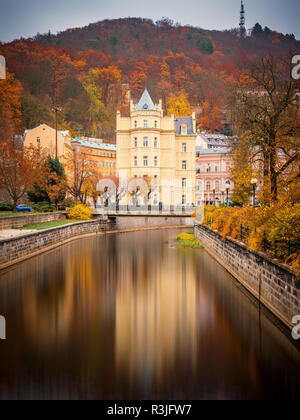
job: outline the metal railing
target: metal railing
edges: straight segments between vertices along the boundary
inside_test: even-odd
[[[268,252],[274,255],[276,258],[289,257],[294,254],[300,252],[300,240],[295,240],[289,239],[284,241],[277,239],[273,240],[269,240],[266,231],[263,232],[262,247],[264,252]],[[247,225],[245,226],[241,224],[240,227],[240,233],[239,237],[240,241],[246,243],[250,236],[253,231],[257,234],[257,227],[254,228]],[[211,227],[215,221],[215,217],[211,216],[205,216],[205,224]]]
[[[300,240],[295,240],[289,239],[284,241],[284,240],[275,239],[271,241],[268,239],[266,231],[263,231],[263,241],[262,239],[263,247],[263,252],[270,252],[276,257],[282,257],[291,256],[292,254],[300,252]],[[255,228],[251,228],[247,226],[240,225],[240,240],[243,242],[247,241],[250,235],[254,231],[256,234],[257,230],[255,226]]]

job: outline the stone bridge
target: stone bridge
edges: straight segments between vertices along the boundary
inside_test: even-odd
[[[111,222],[113,222],[118,230],[129,229],[134,229],[150,227],[167,227],[165,226],[173,227],[186,226],[193,227],[194,223],[193,212],[188,212],[172,211],[174,212],[160,211],[156,212],[144,210],[140,211],[112,210],[107,210],[105,211],[98,211],[94,212],[94,216],[102,216],[106,218]]]

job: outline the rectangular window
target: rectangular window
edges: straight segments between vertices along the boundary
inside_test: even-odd
[[[135,155],[134,160],[134,166],[137,167],[137,158]]]
[[[39,145],[40,142],[40,138],[38,136],[36,140]]]
[[[156,120],[154,123],[154,127],[157,128],[158,126],[158,124]]]
[[[146,120],[144,120],[144,128],[148,128],[148,121]]]
[[[215,163],[215,172],[218,172],[216,173],[220,172],[220,167],[219,163]]]
[[[185,153],[187,152],[187,147],[186,143],[182,143],[182,152]]]
[[[183,205],[186,204],[186,196],[184,195],[182,195],[182,203]]]
[[[157,167],[158,165],[158,158],[156,155],[154,158],[154,166]]]
[[[210,173],[211,171],[211,164],[209,163],[208,162],[206,172]]]
[[[144,156],[143,159],[143,163],[144,167],[148,167],[148,156]]]
[[[182,178],[182,186],[183,188],[186,187],[186,178]]]
[[[134,148],[137,148],[138,144],[138,142],[137,138],[134,138]]]
[[[137,121],[134,121],[134,128],[137,128]]]
[[[144,137],[143,140],[143,147],[148,147],[148,137]]]
[[[158,140],[155,136],[154,141],[154,148],[157,148],[158,146]]]
[[[186,170],[187,168],[187,162],[186,161],[182,161],[182,170]]]

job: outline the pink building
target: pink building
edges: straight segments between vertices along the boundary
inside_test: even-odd
[[[196,182],[196,200],[198,206],[202,204],[211,205],[229,201],[232,194],[233,184],[230,178],[231,174],[230,169],[232,164],[232,160],[230,150],[228,147],[228,139],[226,136],[214,134],[199,134],[197,138],[197,154],[196,167],[197,171]]]

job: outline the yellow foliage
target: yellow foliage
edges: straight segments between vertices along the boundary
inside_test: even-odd
[[[194,239],[194,234],[192,233],[182,233],[176,236],[176,240],[190,240]]]
[[[68,214],[68,218],[74,220],[90,220],[92,216],[92,211],[89,207],[82,204],[78,204],[71,208]]]
[[[190,104],[185,93],[184,95],[184,93],[178,96],[173,95],[168,98],[167,101],[167,112],[169,116],[173,114],[177,116],[189,116],[192,114]]]
[[[300,278],[300,251],[288,257],[288,241],[299,241],[300,237],[300,204],[293,205],[288,202],[280,202],[275,204],[254,209],[253,207],[247,206],[240,208],[221,208],[209,207],[205,209],[205,215],[204,224],[208,222],[209,218],[212,220],[211,228],[218,231],[224,239],[228,237],[241,240],[241,225],[243,228],[243,233],[248,227],[249,233],[248,237],[243,236],[243,240],[252,250],[263,251],[264,247],[264,237],[275,248],[276,245],[277,256],[289,264]]]

